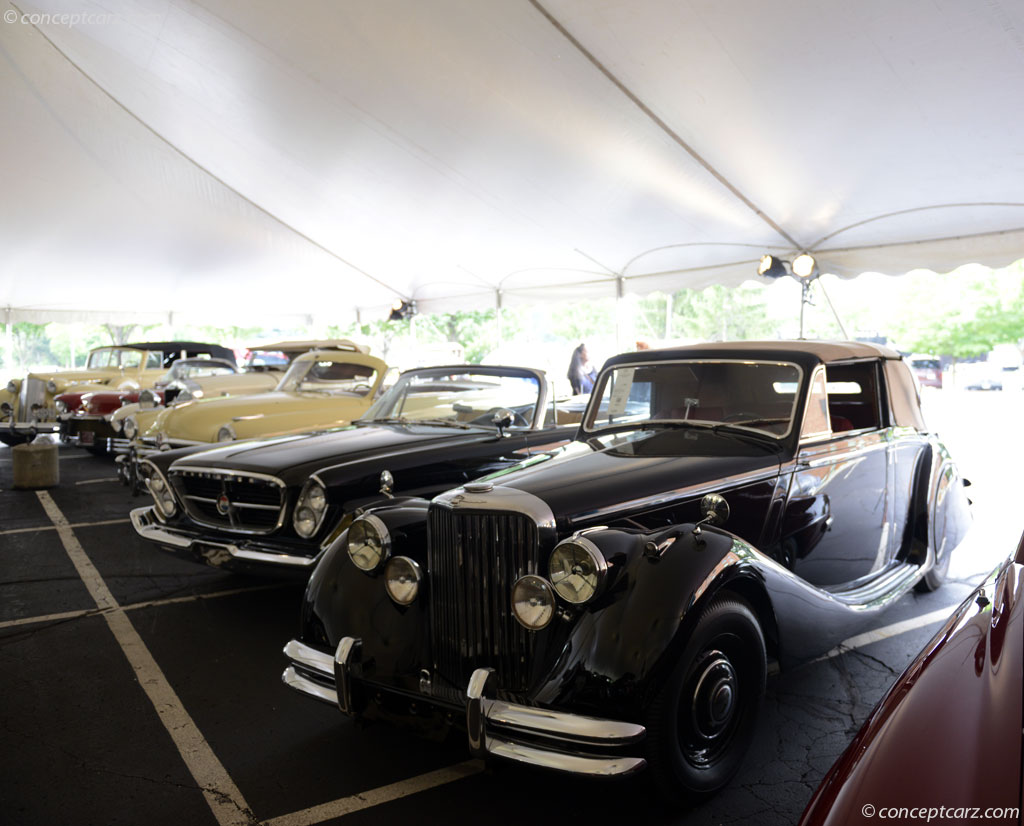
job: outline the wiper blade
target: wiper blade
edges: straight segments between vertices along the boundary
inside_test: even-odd
[[[381,418],[366,419],[362,418],[353,420],[353,423],[358,424],[408,424],[410,421],[403,417],[389,418],[385,417]]]
[[[435,425],[449,427],[455,427],[461,429],[470,429],[473,425],[468,422],[463,422],[447,419],[433,418],[435,419],[420,419],[414,420],[409,423],[420,424]]]

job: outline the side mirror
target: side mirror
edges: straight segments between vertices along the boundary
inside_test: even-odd
[[[700,508],[703,518],[694,525],[693,536],[700,539],[702,525],[721,526],[728,520],[730,513],[730,508],[724,497],[718,494],[707,494],[701,501]]]
[[[498,430],[499,436],[503,436],[505,430],[511,426],[514,420],[514,417],[511,411],[505,408],[499,408],[494,413],[492,417],[492,422]]]

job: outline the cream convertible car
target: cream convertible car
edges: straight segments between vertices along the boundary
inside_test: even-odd
[[[361,416],[369,407],[375,398],[387,371],[387,365],[382,360],[364,353],[332,349],[311,351],[296,358],[274,391],[253,396],[239,396],[194,400],[163,409],[141,438],[136,453],[144,454],[156,449],[166,449],[204,443],[301,432],[344,425]],[[131,437],[138,434],[130,419],[125,419],[124,430]]]

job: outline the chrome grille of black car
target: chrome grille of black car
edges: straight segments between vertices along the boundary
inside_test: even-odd
[[[479,667],[494,667],[500,688],[512,691],[524,690],[528,683],[534,636],[516,621],[511,612],[511,591],[516,579],[528,573],[536,573],[539,551],[538,527],[529,517],[513,512],[454,511],[444,506],[434,505],[430,508],[428,526],[428,557],[430,592],[430,616],[434,666],[437,673],[456,685],[465,686],[473,670]]]
[[[286,489],[284,483],[272,477],[212,469],[172,468],[167,475],[189,516],[196,522],[226,531],[250,534],[270,534],[283,523],[286,501]]]

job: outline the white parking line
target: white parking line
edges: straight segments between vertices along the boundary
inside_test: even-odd
[[[74,483],[76,486],[106,483],[116,483],[121,481],[118,477],[106,477],[93,479],[81,480]]]
[[[396,800],[477,774],[484,768],[481,760],[468,761],[354,795],[315,806],[308,809],[274,818],[264,822],[264,826],[311,826],[358,811]]]
[[[874,643],[920,628],[948,619],[959,605],[959,603],[945,608],[938,609],[929,613],[854,636],[843,641],[824,655],[813,661],[817,662],[832,658],[848,651],[855,650]]]
[[[31,624],[51,622],[91,615],[98,613],[97,609],[88,609],[82,610],[70,611],[46,615],[10,620],[0,622],[0,629],[5,628]]]
[[[288,587],[292,583],[273,583],[271,584],[206,593],[194,594],[185,596],[165,598],[121,605],[120,610],[129,611],[150,607],[157,607],[166,605],[213,599],[240,594]],[[0,621],[0,629],[17,626],[50,622],[76,618],[99,613],[98,609],[84,609],[3,621]]]
[[[92,522],[69,523],[68,527],[73,529],[78,528],[130,523],[130,519],[126,518],[106,520]],[[57,530],[57,526],[53,525],[45,525],[45,526],[11,529],[0,531],[0,536],[13,534]]]
[[[75,536],[67,520],[46,491],[38,491],[37,496],[57,530],[65,549],[137,676],[139,683],[149,698],[216,818],[221,826],[246,826],[252,822],[251,812],[243,796],[186,710],[124,611],[117,602]]]

